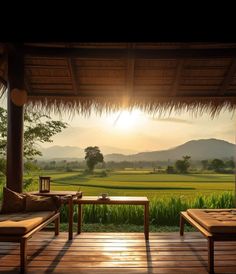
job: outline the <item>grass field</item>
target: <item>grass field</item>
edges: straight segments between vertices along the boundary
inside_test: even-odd
[[[209,195],[213,193],[219,194],[225,191],[234,191],[234,174],[188,174],[184,175],[172,174],[154,174],[150,173],[150,170],[125,170],[123,171],[115,171],[102,178],[100,172],[97,172],[93,175],[84,175],[83,171],[69,172],[64,172],[46,171],[39,173],[46,176],[47,175],[52,177],[52,190],[82,190],[84,195],[98,195],[103,192],[107,192],[112,196],[126,195],[127,196],[147,196],[148,198],[179,197],[184,197],[187,199],[191,199],[199,195]],[[38,190],[38,174],[34,174],[34,184],[31,185],[30,190]]]

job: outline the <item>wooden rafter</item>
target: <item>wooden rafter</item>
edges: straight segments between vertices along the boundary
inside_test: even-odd
[[[224,95],[227,91],[228,88],[233,79],[234,74],[235,76],[236,70],[236,58],[234,58],[231,63],[228,69],[221,86],[219,90],[219,93],[220,95]]]
[[[67,57],[69,69],[71,76],[73,88],[74,93],[77,94],[79,93],[79,87],[75,71],[75,67],[73,59],[69,57],[68,59]]]
[[[131,94],[130,95],[133,93],[134,77],[135,63],[135,59],[133,55],[131,50],[136,46],[133,44],[129,44],[129,48],[130,50],[128,58],[127,67],[127,73],[126,84],[127,94]]]
[[[24,78],[24,82],[25,88],[28,94],[33,92],[33,90],[30,84],[30,82],[27,76],[25,74]]]
[[[64,47],[66,48],[48,47],[24,46],[24,54],[27,56],[34,56],[41,57],[39,56],[48,57],[67,57],[100,58],[128,58],[131,52],[134,58],[169,59],[175,59],[192,58],[190,59],[199,58],[223,58],[236,57],[236,48],[222,48],[200,49],[194,49],[190,48],[182,49],[184,48],[176,49],[138,49],[140,48],[131,49],[125,48],[127,49],[95,48],[72,48]]]
[[[172,96],[173,96],[177,95],[180,83],[181,77],[181,76],[183,69],[185,61],[183,58],[182,60],[178,60],[180,61],[178,62],[176,71],[174,80],[171,88],[171,92]]]
[[[211,95],[202,96],[204,95],[198,95],[200,96],[194,95],[196,96],[181,96],[181,98],[179,98],[175,96],[162,96],[158,97],[158,100],[162,101],[163,100],[178,100],[178,99],[183,101],[194,100],[194,99],[199,100],[213,100],[218,98],[224,100],[229,100],[230,98],[234,99],[236,97],[233,95],[224,96],[220,95],[216,96],[215,95],[209,96]],[[29,94],[28,98],[32,98],[32,99],[36,97],[59,98],[78,99],[79,97],[75,95],[66,93],[60,93],[62,94],[56,93],[49,93],[45,92],[35,92],[31,94]],[[93,99],[95,95],[89,95],[85,93],[88,91],[82,91],[81,94],[83,94],[83,98]],[[119,94],[115,93],[117,94],[112,94],[111,93],[110,98],[118,99],[120,98]],[[96,98],[104,98],[104,95],[97,95]],[[136,99],[141,98],[143,98],[143,96],[137,96]],[[148,95],[144,98],[148,99]],[[152,95],[151,98],[153,98]]]
[[[74,61],[72,57],[68,57],[67,59],[69,70],[71,77],[71,78],[73,89],[74,94],[78,94],[79,92],[79,87],[76,75],[76,70]],[[67,48],[71,49],[71,44],[69,43],[65,46],[67,46]]]

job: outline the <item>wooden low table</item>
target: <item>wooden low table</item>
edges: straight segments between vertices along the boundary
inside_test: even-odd
[[[103,199],[99,198],[96,196],[83,196],[83,197],[76,200],[78,204],[78,234],[82,233],[81,232],[82,220],[82,205],[85,204],[95,204],[99,205],[103,204],[110,205],[140,205],[144,206],[144,229],[145,239],[148,240],[149,238],[149,200],[145,197],[136,197],[116,196],[112,196],[108,198],[110,199]]]
[[[64,197],[68,196],[68,199],[64,200],[66,201],[64,202],[68,204],[69,211],[69,215],[68,234],[69,232],[68,238],[70,241],[73,237],[73,210],[74,212],[73,203],[73,199],[78,196],[76,191],[51,191],[47,193],[41,193],[37,191],[34,192],[30,192],[30,194],[32,194],[40,196],[49,196],[47,197],[56,196]]]

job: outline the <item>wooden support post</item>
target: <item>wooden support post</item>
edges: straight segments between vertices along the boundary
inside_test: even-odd
[[[149,200],[146,204],[145,202],[144,208],[145,206],[144,211],[144,229],[145,239],[148,240],[149,240]]]
[[[69,234],[68,239],[71,240],[72,240],[73,236],[73,196],[71,195],[68,200],[68,204],[69,216]]]
[[[22,238],[20,244],[20,273],[24,274],[25,273],[27,272],[27,240],[26,238]]]
[[[78,212],[77,227],[77,233],[80,234],[81,232],[82,227],[81,229],[82,226],[82,204],[79,203],[78,206]]]
[[[212,237],[208,237],[208,272],[211,274],[215,273],[214,272],[214,241]]]
[[[11,91],[14,89],[24,89],[24,60],[23,56],[18,48],[16,48],[9,52],[8,61],[8,122],[7,145],[7,187],[13,190],[13,191],[22,192],[23,184],[23,124],[24,110],[23,106],[17,106],[12,102],[11,97]]]
[[[183,236],[184,234],[184,228],[185,222],[184,218],[180,212],[180,236]]]
[[[54,222],[55,224],[55,236],[59,235],[60,227],[60,216],[59,214],[58,218],[56,218]]]

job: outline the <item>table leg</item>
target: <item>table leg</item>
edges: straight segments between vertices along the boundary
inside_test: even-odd
[[[68,202],[69,212],[69,239],[70,241],[73,237],[73,197],[70,197]]]
[[[180,212],[180,236],[183,236],[184,234],[184,228],[185,222],[184,218]]]
[[[149,202],[144,205],[145,206],[144,213],[144,229],[145,239],[148,240],[149,238]]]
[[[77,233],[80,234],[81,233],[82,221],[82,205],[80,204],[78,204],[78,221],[77,219],[78,224],[77,229]]]

